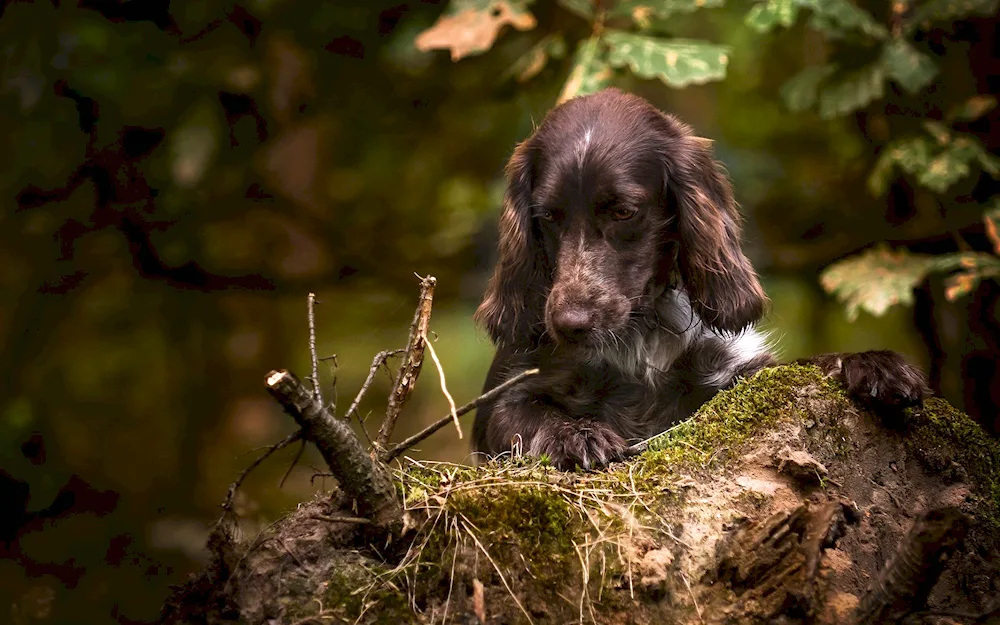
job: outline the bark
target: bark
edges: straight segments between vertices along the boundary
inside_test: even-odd
[[[164,607],[164,623],[529,623],[964,623],[987,622],[1000,588],[1000,448],[967,417],[936,398],[901,421],[864,412],[812,367],[789,366],[765,370],[712,400],[691,421],[651,444],[648,452],[602,471],[565,473],[526,458],[474,468],[403,460],[392,473],[403,506],[404,531],[390,543],[374,541],[351,511],[349,498],[341,490],[316,496],[250,543],[219,536],[214,563],[177,590]]]

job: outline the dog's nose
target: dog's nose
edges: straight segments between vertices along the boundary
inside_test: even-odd
[[[553,316],[553,324],[557,333],[565,338],[572,340],[578,340],[587,334],[593,328],[593,322],[591,314],[585,309],[573,307],[566,307],[557,311]]]

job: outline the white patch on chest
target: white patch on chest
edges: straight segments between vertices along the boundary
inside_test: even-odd
[[[737,334],[726,333],[721,338],[726,344],[728,357],[725,363],[704,379],[705,384],[719,387],[727,385],[731,382],[737,370],[755,358],[773,351],[769,339],[769,335],[754,328],[749,328]]]

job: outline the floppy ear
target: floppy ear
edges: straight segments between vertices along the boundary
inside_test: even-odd
[[[507,185],[499,225],[499,257],[482,302],[475,313],[475,320],[486,328],[495,344],[513,347],[525,347],[533,345],[544,330],[543,316],[546,293],[544,252],[533,231],[531,208],[531,194],[535,172],[535,158],[530,139],[517,146],[506,167]]]
[[[741,249],[742,219],[734,200],[731,186],[725,174],[714,160],[710,140],[693,136],[686,128],[675,121],[676,135],[668,158],[667,173],[668,186],[676,201],[679,269],[694,310],[704,322],[717,330],[738,332],[761,318],[767,304],[767,299],[754,268]]]

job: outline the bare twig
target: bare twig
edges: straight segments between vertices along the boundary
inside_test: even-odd
[[[384,462],[388,462],[396,458],[405,451],[428,437],[457,418],[473,410],[484,403],[494,399],[507,390],[539,372],[539,369],[531,369],[521,373],[466,404],[416,434],[395,445],[381,454],[381,458]]]
[[[393,388],[389,397],[386,413],[372,452],[373,456],[386,448],[401,410],[413,389],[421,369],[436,280],[432,275],[421,279],[421,293],[411,326],[407,347]]]
[[[948,557],[964,538],[967,525],[965,515],[957,508],[951,506],[926,511],[918,517],[902,540],[896,553],[884,567],[861,599],[855,614],[856,624],[861,625],[892,622],[898,622],[908,615],[924,608],[927,598],[944,569]]]
[[[304,452],[306,444],[306,440],[302,440],[299,449],[279,483],[279,489],[283,487],[285,482],[301,458]]]
[[[225,515],[231,512],[235,493],[249,474],[266,459],[278,451],[300,439],[303,437],[303,432],[298,430],[277,443],[272,445],[241,472],[237,479],[230,486],[222,506]]]
[[[311,362],[311,381],[313,388],[314,397],[322,404],[323,400],[320,387],[318,367],[318,360],[316,346],[315,315],[315,302],[316,298],[315,294],[310,292],[307,298],[308,337]]]
[[[402,524],[402,512],[387,467],[369,456],[347,424],[333,417],[325,406],[319,402],[291,372],[283,371],[271,371],[265,381],[269,391],[301,427],[304,437],[315,444],[345,493],[356,501],[358,512],[378,526],[394,528]]]
[[[339,364],[336,353],[325,357],[321,357],[317,360],[320,362],[329,361],[330,373],[331,381],[330,386],[330,390],[332,397],[328,405],[330,411],[335,417],[337,412],[338,395],[337,384],[337,371]]]
[[[442,392],[447,400],[451,409],[451,413],[458,435],[459,439],[463,439],[463,435],[456,411],[456,406],[453,398],[447,388],[445,374],[442,366],[431,341],[426,341],[426,346],[439,373],[441,388]]]
[[[385,363],[388,358],[403,352],[404,348],[403,349],[389,350],[379,352],[373,359],[368,376],[356,396],[353,402],[343,416],[344,419],[349,419],[352,413],[357,414],[357,407],[373,382],[379,368]],[[358,416],[359,424],[361,421],[360,414]]]

